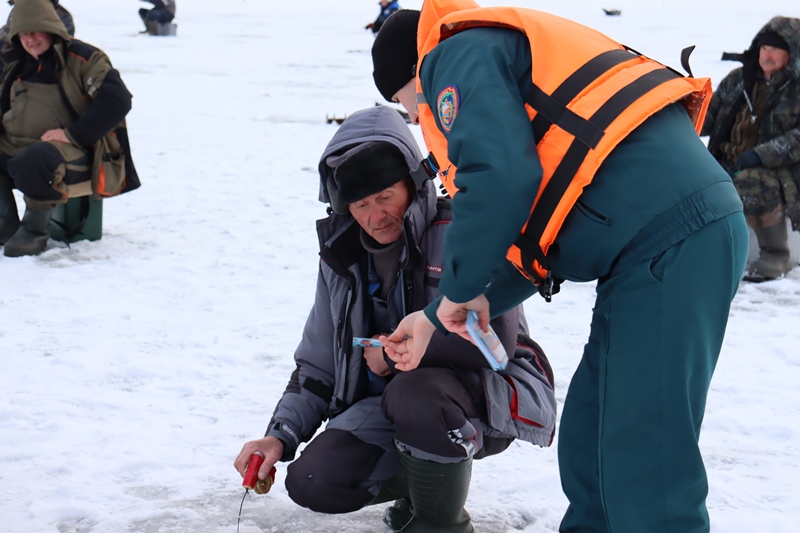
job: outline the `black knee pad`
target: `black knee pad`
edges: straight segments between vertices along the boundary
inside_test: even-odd
[[[332,514],[353,512],[367,505],[374,497],[363,485],[370,480],[370,476],[378,461],[385,452],[378,446],[366,443],[345,430],[332,429],[324,431],[309,443],[298,458],[287,467],[286,487],[290,498],[298,504],[317,512]]]
[[[51,187],[55,176],[55,171],[64,161],[58,149],[50,143],[44,142],[36,142],[27,148],[19,155],[8,161],[8,173],[14,181],[16,187],[26,195],[37,200],[57,200],[61,198],[61,194]]]

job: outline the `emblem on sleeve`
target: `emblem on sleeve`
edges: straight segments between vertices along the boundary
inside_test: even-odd
[[[440,123],[445,132],[450,132],[454,121],[457,115],[460,102],[457,86],[451,85],[442,90],[437,99],[437,110]]]

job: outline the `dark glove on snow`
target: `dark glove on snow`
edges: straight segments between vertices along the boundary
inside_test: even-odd
[[[740,154],[736,161],[736,165],[739,170],[755,167],[761,166],[762,162],[758,154],[754,150],[750,149]]]

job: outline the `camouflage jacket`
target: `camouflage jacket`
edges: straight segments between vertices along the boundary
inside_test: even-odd
[[[726,144],[732,142],[731,133],[736,121],[736,114],[748,103],[745,94],[752,99],[756,85],[763,78],[758,62],[759,49],[756,43],[761,35],[768,31],[775,31],[786,41],[790,49],[790,61],[783,69],[772,76],[761,99],[763,109],[755,109],[760,124],[758,133],[759,141],[753,149],[759,156],[765,169],[772,171],[780,183],[781,193],[789,216],[795,229],[800,229],[800,19],[777,16],[770,20],[755,36],[748,50],[740,54],[724,54],[722,58],[741,61],[744,65],[729,73],[719,84],[711,100],[701,135],[709,135],[708,148],[717,160],[732,174],[735,167],[734,161],[730,160],[732,150],[726,150]]]
[[[760,143],[754,149],[761,159],[765,168],[784,170],[800,184],[800,19],[777,16],[770,20],[755,36],[749,49],[741,54],[724,54],[722,58],[742,61],[743,65],[729,73],[719,84],[712,98],[701,135],[709,135],[709,150],[727,168],[733,161],[727,161],[721,146],[730,141],[731,131],[738,112],[747,104],[745,93],[752,98],[754,87],[761,76],[758,60],[757,40],[764,32],[772,30],[782,36],[790,46],[790,62],[785,68],[773,75],[766,89],[764,108],[761,112]]]

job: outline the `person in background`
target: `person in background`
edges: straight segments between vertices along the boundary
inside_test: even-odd
[[[554,298],[561,280],[596,283],[589,338],[566,395],[558,439],[559,472],[569,504],[560,526],[561,533],[708,533],[710,525],[706,506],[707,480],[698,441],[711,379],[722,345],[731,302],[737,291],[749,248],[741,201],[731,179],[708,152],[698,133],[711,91],[710,80],[685,77],[590,28],[548,13],[516,7],[482,8],[470,0],[424,0],[421,11],[399,10],[388,19],[372,44],[373,75],[378,91],[389,101],[401,103],[420,127],[452,200],[453,218],[445,235],[441,298],[407,317],[385,341],[386,351],[402,370],[418,366],[434,331],[465,334],[467,310],[478,312],[482,328],[491,318],[539,292],[547,300]]]
[[[759,245],[759,257],[747,267],[746,280],[760,282],[777,278],[792,270],[786,219],[788,215],[793,230],[800,230],[800,19],[778,16],[773,18],[756,34],[749,49],[740,54],[723,54],[723,58],[741,61],[743,66],[735,69],[722,80],[712,97],[701,135],[709,135],[708,149],[732,177],[743,203],[747,223],[753,229]]]
[[[59,0],[51,0],[52,3],[56,10],[56,12],[61,20],[70,36],[74,36],[75,32],[75,28],[73,18],[70,12],[59,3]],[[13,8],[9,14],[6,24],[0,29],[0,55],[5,48],[11,20],[13,13]],[[8,4],[13,7],[15,4],[15,0],[8,0]]]
[[[49,235],[48,226],[54,206],[68,202],[71,188],[85,185],[86,191],[100,197],[107,197],[138,188],[139,182],[130,154],[125,118],[131,107],[132,97],[105,53],[96,47],[70,37],[49,0],[16,0],[4,58],[6,63],[0,91],[0,241],[5,256],[37,255],[45,249]],[[12,187],[23,191],[26,207],[24,216],[20,222]]]
[[[379,0],[380,10],[379,14],[375,20],[365,26],[365,29],[371,30],[373,34],[377,34],[384,22],[391,14],[400,9],[399,3],[395,0]]]
[[[321,256],[315,300],[295,355],[296,367],[268,425],[265,437],[245,443],[233,466],[243,477],[252,454],[259,451],[265,458],[258,475],[262,481],[277,461],[293,461],[286,470],[286,490],[295,503],[321,513],[348,513],[368,505],[397,500],[384,514],[384,521],[395,530],[407,532],[473,532],[470,518],[464,509],[470,483],[472,461],[503,452],[515,438],[548,447],[553,436],[556,413],[552,371],[542,350],[528,337],[522,309],[515,307],[491,322],[510,357],[506,370],[494,372],[475,345],[457,336],[435,335],[424,366],[410,372],[398,372],[380,347],[353,348],[353,336],[374,338],[392,331],[405,315],[436,299],[442,272],[441,245],[451,219],[448,199],[437,198],[433,182],[420,165],[421,155],[410,130],[396,110],[380,105],[350,114],[330,141],[320,159],[320,200],[330,204],[329,217],[317,222]],[[310,441],[296,460],[298,445]],[[327,420],[324,431],[316,431]]]
[[[150,24],[169,23],[174,19],[176,12],[176,0],[142,0],[150,3],[154,5],[152,9],[139,8],[139,14],[145,26],[144,32],[150,31]]]

